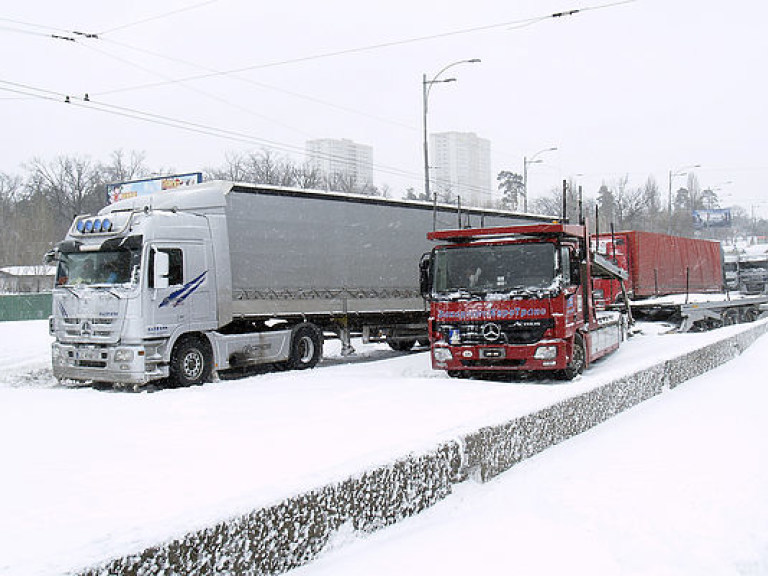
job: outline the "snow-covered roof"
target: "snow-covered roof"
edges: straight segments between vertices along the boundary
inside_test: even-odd
[[[41,276],[54,276],[56,272],[56,266],[40,265],[38,266],[9,266],[0,268],[0,272],[4,273],[10,276],[18,277]]]

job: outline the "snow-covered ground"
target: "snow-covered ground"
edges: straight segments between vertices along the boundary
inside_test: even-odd
[[[296,576],[328,576],[447,574],[523,574],[527,576],[662,575],[768,575],[768,437],[766,359],[768,355],[768,336],[764,336],[739,358],[532,458],[484,485],[465,483],[452,496],[418,516],[362,539],[347,534],[344,547],[325,553],[313,563],[290,573]]]
[[[643,332],[571,384],[543,381],[517,383],[453,380],[430,369],[427,353],[395,354],[382,345],[360,346],[357,359],[341,360],[336,342],[327,343],[328,358],[314,371],[264,374],[187,389],[134,394],[58,387],[50,374],[46,321],[0,323],[0,574],[13,575],[61,574],[124,554],[348,476],[486,425],[505,421],[741,329],[737,326],[702,334],[656,335],[657,325],[644,325]],[[711,546],[711,565],[704,551],[682,567],[740,568],[756,557],[766,569],[768,505],[754,487],[767,485],[766,451],[761,444],[768,433],[757,412],[765,403],[758,363],[768,350],[765,336],[743,357],[709,375],[650,402],[520,466],[488,485],[462,485],[457,494],[424,516],[375,535],[362,544],[344,548],[306,570],[371,572],[380,542],[421,539],[426,550],[446,539],[440,557],[392,551],[389,573],[456,572],[473,554],[453,562],[461,548],[491,559],[490,546],[509,561],[519,556],[518,573],[547,573],[527,570],[533,560],[556,569],[573,557],[574,565],[606,567],[609,573],[642,573],[642,567],[674,569],[685,548],[725,532],[727,555]],[[464,513],[476,532],[451,535],[450,525],[462,527]],[[517,554],[510,545],[517,540],[525,550]],[[662,508],[657,518],[650,510],[650,503]],[[507,564],[496,564],[492,572],[507,571]],[[681,415],[663,415],[676,406]],[[442,561],[433,570],[423,564]],[[708,569],[683,573],[719,573]]]

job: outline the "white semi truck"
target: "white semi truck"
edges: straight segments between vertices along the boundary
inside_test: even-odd
[[[167,379],[181,386],[208,381],[219,371],[262,363],[302,370],[315,366],[321,356],[324,335],[339,335],[345,352],[351,352],[350,336],[357,333],[370,340],[385,340],[395,349],[408,350],[418,339],[427,342],[427,309],[419,291],[419,257],[430,249],[425,234],[433,229],[467,225],[499,225],[539,221],[543,218],[502,211],[473,209],[458,213],[453,207],[351,195],[214,181],[177,190],[123,200],[103,208],[98,214],[76,217],[65,239],[47,256],[58,265],[51,320],[53,374],[61,380],[107,383],[136,388],[153,381]]]

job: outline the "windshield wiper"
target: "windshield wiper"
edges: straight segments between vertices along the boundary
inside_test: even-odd
[[[73,295],[78,299],[82,298],[81,297],[74,288],[68,285],[63,285],[61,286]]]
[[[453,300],[458,299],[468,299],[477,300],[485,298],[488,292],[483,291],[473,290],[469,290],[465,288],[458,288],[453,291],[444,295],[449,299]],[[458,293],[458,298],[454,297]]]
[[[527,286],[519,285],[508,288],[506,291],[510,296],[534,296],[543,297],[543,295],[547,295],[553,292],[552,287],[546,287],[546,288]]]

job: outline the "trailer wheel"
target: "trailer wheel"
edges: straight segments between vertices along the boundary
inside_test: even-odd
[[[753,322],[757,320],[760,316],[760,310],[755,307],[750,307],[743,311],[743,317],[745,322]]]
[[[574,337],[572,353],[571,359],[568,365],[565,369],[556,372],[556,377],[563,380],[571,380],[583,372],[586,364],[586,357],[583,339],[578,333]]]
[[[406,352],[411,350],[416,343],[416,339],[401,340],[387,339],[387,343],[392,350],[402,352]]]
[[[311,324],[307,323],[298,325],[294,328],[292,333],[290,355],[287,364],[287,368],[300,370],[313,368],[319,361],[322,350],[322,341],[321,334],[318,328]]]
[[[209,344],[198,337],[184,337],[177,342],[171,355],[170,366],[171,380],[176,386],[183,387],[200,384],[211,379],[212,355]]]
[[[730,326],[739,323],[740,319],[738,311],[734,309],[730,309],[723,312],[722,317],[722,326]]]

